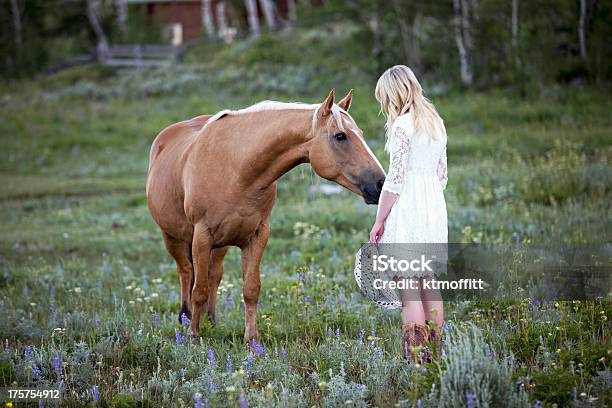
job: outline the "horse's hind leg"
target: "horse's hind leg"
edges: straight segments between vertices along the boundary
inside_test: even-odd
[[[179,277],[181,293],[181,309],[179,313],[179,322],[181,322],[181,317],[183,313],[189,318],[191,318],[190,301],[190,296],[193,284],[193,266],[191,256],[191,245],[185,242],[178,240],[163,231],[162,233],[167,250],[175,260]]]
[[[215,310],[216,310],[217,292],[218,288],[223,275],[223,260],[228,251],[229,247],[216,248],[211,251],[211,259],[209,275],[209,285],[208,308],[208,316],[213,327],[216,323]]]

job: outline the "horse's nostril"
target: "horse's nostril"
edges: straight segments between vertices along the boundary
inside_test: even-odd
[[[384,184],[385,179],[383,178],[379,180],[376,184],[376,186],[379,191],[383,189],[382,188]]]

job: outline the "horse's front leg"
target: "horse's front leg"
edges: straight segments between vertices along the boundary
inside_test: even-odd
[[[192,246],[194,273],[194,283],[191,295],[192,311],[192,330],[196,338],[200,336],[200,319],[209,296],[209,271],[211,256],[211,252],[212,238],[208,229],[204,224],[200,223],[194,227],[194,236]]]
[[[260,226],[260,227],[250,240],[242,249],[241,255],[243,272],[243,296],[245,304],[245,326],[244,341],[249,342],[253,339],[259,342],[259,333],[257,327],[257,306],[260,290],[260,262],[269,237],[269,225],[267,221]]]

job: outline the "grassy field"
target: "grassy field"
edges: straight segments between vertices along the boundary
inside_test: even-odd
[[[61,405],[140,406],[396,406],[608,406],[612,403],[610,361],[612,354],[608,319],[612,313],[609,301],[541,303],[530,301],[448,304],[445,360],[422,367],[409,365],[400,357],[400,314],[380,310],[362,298],[352,277],[353,255],[368,233],[376,211],[346,191],[330,197],[309,189],[323,182],[306,166],[298,167],[280,180],[277,204],[271,217],[272,234],[263,262],[259,318],[262,346],[250,352],[244,347],[239,252],[231,249],[220,289],[217,328],[205,325],[200,345],[188,341],[187,328],[177,325],[179,279],[147,209],[144,191],[148,149],[157,132],[172,122],[229,107],[242,107],[263,99],[320,102],[332,86],[340,94],[356,87],[352,113],[384,165],[383,121],[373,96],[373,85],[364,70],[343,71],[325,57],[337,49],[316,48],[311,60],[291,50],[297,40],[302,50],[318,43],[317,33],[300,32],[275,39],[264,35],[257,43],[240,43],[219,52],[213,47],[198,47],[188,54],[184,65],[144,71],[115,72],[92,66],[72,69],[53,76],[1,86],[0,105],[0,335],[3,341],[0,357],[0,385],[61,387],[66,395]],[[516,99],[503,92],[481,93],[443,92],[433,98],[445,120],[449,136],[449,184],[446,192],[451,242],[523,243],[530,244],[608,242],[612,225],[610,177],[612,107],[606,90],[552,87],[528,99]],[[348,48],[354,58],[368,58],[364,50]],[[340,42],[352,39],[350,32],[334,33]]]

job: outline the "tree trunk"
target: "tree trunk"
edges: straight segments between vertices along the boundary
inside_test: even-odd
[[[588,56],[587,53],[585,33],[585,23],[587,11],[586,0],[580,0],[580,11],[578,31],[580,52],[580,57],[586,65]]]
[[[127,33],[127,29],[128,7],[127,0],[115,0],[116,11],[117,15],[117,24],[121,35],[125,37]]]
[[[398,19],[401,44],[403,50],[406,63],[417,70],[420,68],[420,48],[418,42],[418,34],[420,27],[420,12],[416,11],[411,27],[407,22],[408,18],[405,12],[405,7],[403,7],[400,0],[393,0],[393,6]]]
[[[297,20],[296,7],[295,0],[287,0],[288,20],[292,23],[296,21]]]
[[[465,18],[462,16],[466,15],[462,11],[462,6],[460,3],[461,0],[453,0],[454,12],[453,24],[455,40],[457,45],[460,63],[460,75],[462,83],[467,86],[471,86],[473,81],[473,77],[470,59],[464,34],[464,22]],[[467,25],[469,29],[469,24],[467,24]]]
[[[275,7],[271,0],[259,0],[266,22],[267,26],[269,30],[273,30],[276,28],[275,13]]]
[[[215,36],[215,29],[213,20],[212,15],[211,4],[211,0],[202,0],[201,4],[202,12],[202,24],[205,30],[206,35],[209,39],[213,39]]]
[[[518,20],[519,4],[519,0],[512,0],[512,20],[511,24],[512,40],[512,46],[515,52],[518,46]]]
[[[247,12],[250,32],[252,36],[258,36],[260,32],[259,25],[259,21],[256,0],[244,0]]]
[[[218,36],[224,40],[224,41],[229,42],[227,37],[228,33],[227,19],[226,12],[226,5],[225,1],[221,1],[217,3],[217,14],[218,32]]]
[[[15,42],[18,54],[21,52],[22,44],[22,32],[21,17],[20,13],[18,0],[11,0],[11,9],[13,17],[13,21],[15,37]]]
[[[106,59],[108,55],[109,47],[108,41],[106,36],[102,28],[100,21],[100,0],[87,0],[87,15],[91,26],[93,30],[96,35],[98,42],[96,52],[96,56],[98,61],[102,61]]]

